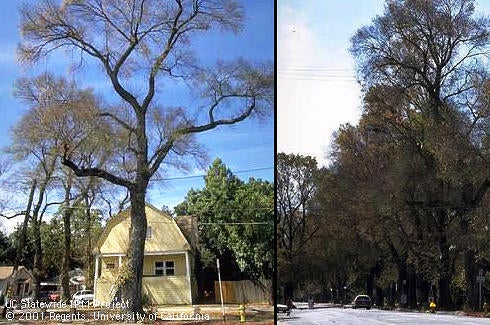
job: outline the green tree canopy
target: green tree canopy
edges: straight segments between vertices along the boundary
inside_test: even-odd
[[[216,159],[210,167],[205,177],[205,188],[201,190],[190,190],[185,201],[176,208],[177,215],[184,213],[199,217],[200,251],[204,263],[210,265],[214,263],[216,258],[231,253],[240,270],[251,279],[255,280],[272,278],[273,268],[273,236],[274,188],[272,183],[251,178],[248,182],[244,182],[234,175],[220,159]]]

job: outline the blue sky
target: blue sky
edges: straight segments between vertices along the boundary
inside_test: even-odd
[[[341,124],[348,123],[356,124],[360,115],[361,93],[355,78],[353,59],[348,51],[351,36],[363,25],[368,25],[375,16],[383,14],[385,0],[310,0],[306,1],[288,0],[277,0],[277,118],[277,152],[295,153],[315,157],[321,166],[328,164],[328,153],[331,142],[331,135]],[[490,15],[490,0],[475,1],[476,14]]]
[[[104,93],[109,89],[107,80],[101,78],[100,68],[94,68],[89,64],[74,75],[69,73],[70,58],[61,51],[55,54],[47,61],[30,71],[21,68],[16,60],[16,48],[20,39],[18,6],[22,1],[8,0],[2,2],[2,9],[0,13],[1,28],[0,33],[0,70],[2,74],[0,81],[0,111],[2,115],[0,122],[0,147],[8,147],[10,142],[10,130],[27,108],[24,104],[13,98],[12,90],[15,80],[21,76],[32,75],[39,71],[46,70],[75,79],[84,87],[93,87],[98,91]],[[219,157],[239,177],[245,180],[251,177],[273,181],[274,175],[274,121],[273,117],[263,123],[253,119],[230,127],[225,126],[199,135],[200,142],[208,149],[210,162]],[[217,33],[200,38],[194,45],[199,61],[212,64],[217,60],[232,60],[240,57],[252,61],[274,60],[274,0],[243,0],[246,18],[243,31],[237,35],[230,33]],[[188,174],[170,171],[164,175],[170,180],[155,182],[147,196],[148,201],[159,208],[164,204],[171,208],[183,201],[186,194],[191,188],[201,188],[204,184],[202,177],[204,170],[195,169]],[[182,97],[185,92],[182,87],[172,88],[175,96],[167,101],[168,104],[176,104],[181,97],[183,104],[193,104],[191,99]]]

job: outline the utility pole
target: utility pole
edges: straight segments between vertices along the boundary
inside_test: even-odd
[[[219,279],[220,296],[221,304],[222,308],[223,322],[226,322],[225,313],[225,309],[223,299],[222,285],[220,272],[220,268],[219,257],[217,260],[217,261],[218,281]]]

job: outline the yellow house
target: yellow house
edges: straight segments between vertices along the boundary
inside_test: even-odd
[[[31,272],[27,270],[27,268],[23,266],[19,266],[16,273],[14,271],[14,266],[0,266],[0,296],[5,296],[8,292],[11,299],[13,297],[19,299],[29,296],[32,292],[33,284],[33,277]]]
[[[145,210],[147,218],[147,232],[143,265],[142,294],[148,298],[149,303],[159,305],[192,304],[194,297],[195,279],[193,275],[193,257],[191,247],[174,219],[151,205],[146,204]],[[98,243],[95,253],[95,273],[94,286],[95,300],[102,303],[109,303],[116,297],[118,290],[116,284],[120,268],[125,261],[129,245],[130,211],[126,210],[110,219],[107,224]]]

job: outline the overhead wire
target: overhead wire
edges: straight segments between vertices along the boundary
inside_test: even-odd
[[[357,82],[357,80],[353,69],[347,68],[318,67],[317,67],[288,67],[284,68],[278,68],[279,81],[282,78],[292,80],[315,81],[324,81],[328,82],[339,81],[352,81]]]
[[[200,174],[198,175],[183,176],[173,177],[167,177],[153,178],[149,181],[156,181],[177,180],[198,178],[200,178],[204,177],[208,174]],[[235,171],[231,171],[232,174],[238,174],[251,172],[265,170],[269,170],[275,168],[273,167],[260,167],[258,168]]]

